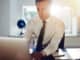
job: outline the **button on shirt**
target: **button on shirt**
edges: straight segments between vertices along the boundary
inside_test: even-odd
[[[42,44],[46,44],[49,40],[50,42],[48,46],[41,51],[44,52],[47,54],[45,55],[50,55],[51,54],[55,55],[55,53],[57,49],[62,37],[64,33],[64,23],[60,20],[53,16],[51,16],[47,19],[46,20],[46,24],[44,38]],[[27,49],[29,49],[29,45],[31,40],[35,40],[30,38],[32,38],[32,34],[34,34],[35,39],[36,38],[35,42],[36,44],[34,45],[37,45],[37,40],[39,39],[37,39],[39,35],[42,25],[42,20],[37,16],[30,21],[28,23],[25,35],[26,40],[27,44]],[[50,40],[51,40],[52,41],[50,41]]]

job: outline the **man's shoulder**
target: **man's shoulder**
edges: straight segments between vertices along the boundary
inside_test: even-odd
[[[51,20],[52,18],[54,22],[58,24],[59,23],[64,24],[63,20],[62,20],[59,18],[55,16],[51,16]]]

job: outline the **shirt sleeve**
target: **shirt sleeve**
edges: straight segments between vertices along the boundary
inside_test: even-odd
[[[29,43],[30,43],[33,30],[33,21],[29,21],[27,25],[26,30],[24,37],[26,41],[26,49],[28,53],[29,51]]]
[[[46,54],[47,55],[54,54],[56,51],[60,42],[62,37],[64,33],[64,23],[62,21],[60,24],[60,22],[56,24],[56,30],[53,37],[52,38],[51,42],[50,43],[42,52],[45,52]]]

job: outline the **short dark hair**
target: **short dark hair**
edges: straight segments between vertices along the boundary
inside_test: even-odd
[[[41,2],[46,0],[35,0],[36,3]]]

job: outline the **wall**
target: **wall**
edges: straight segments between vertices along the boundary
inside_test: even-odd
[[[20,29],[18,29],[17,24],[16,24],[18,20],[18,19],[22,18],[22,9],[23,5],[33,5],[35,3],[33,1],[35,0],[10,0],[10,35],[15,35],[15,36],[19,35],[20,31]]]
[[[35,3],[33,1],[35,0],[31,1],[33,0],[0,0],[0,36],[7,36],[19,34],[16,32],[20,31],[17,27],[16,23],[18,22],[16,21],[22,17],[22,6],[25,5],[30,5]],[[6,23],[6,24],[5,25],[5,23]]]
[[[78,48],[76,47],[80,48],[80,36],[73,36],[71,37],[66,37],[65,40],[65,47],[75,47]]]
[[[78,33],[80,36],[80,14],[78,17],[78,26],[77,24],[78,28]]]
[[[0,0],[0,36],[7,36],[9,33],[10,28],[9,30],[10,26],[9,28],[10,24],[9,26],[10,19],[9,17],[10,15],[10,11],[9,13],[10,6],[9,8],[10,4],[9,6],[9,0]]]

